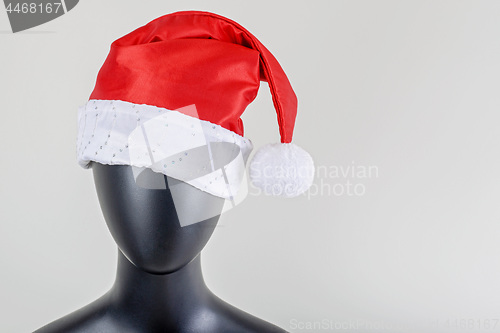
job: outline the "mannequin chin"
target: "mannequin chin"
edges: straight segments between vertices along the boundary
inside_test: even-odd
[[[164,274],[173,272],[186,265],[196,257],[207,243],[217,224],[220,214],[201,221],[182,227],[176,212],[176,207],[182,207],[181,200],[185,200],[192,209],[203,208],[209,200],[213,209],[222,210],[224,200],[208,194],[201,196],[196,193],[201,191],[187,184],[181,183],[149,169],[143,169],[136,178],[131,166],[105,165],[93,162],[92,167],[95,184],[100,204],[108,227],[119,249],[129,261],[139,268],[154,274]],[[183,185],[189,192],[182,198],[176,197],[175,202],[168,185],[173,183],[178,187]]]

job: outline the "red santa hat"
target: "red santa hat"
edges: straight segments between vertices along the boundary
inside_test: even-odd
[[[239,24],[222,16],[206,12],[188,11],[165,15],[113,42],[108,56],[99,72],[94,90],[85,106],[79,108],[79,127],[77,147],[78,163],[85,168],[91,167],[91,161],[113,165],[129,165],[148,168],[188,183],[204,191],[220,197],[229,198],[235,196],[245,178],[245,165],[253,147],[251,142],[244,134],[241,116],[245,109],[256,97],[261,80],[268,82],[277,116],[281,143],[266,145],[258,150],[250,165],[250,177],[254,185],[268,194],[292,197],[305,192],[312,183],[314,171],[313,161],[309,154],[299,147],[291,143],[297,110],[297,98],[286,75],[275,57],[249,32]]]

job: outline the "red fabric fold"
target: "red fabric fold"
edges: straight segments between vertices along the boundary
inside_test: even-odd
[[[198,111],[198,118],[214,123],[243,136],[243,125],[240,118],[245,109],[256,97],[260,81],[267,81],[271,91],[280,129],[281,140],[284,144],[291,142],[297,109],[297,99],[285,73],[273,55],[251,34],[237,23],[219,15],[205,12],[190,11],[175,13],[163,16],[117,40],[111,46],[111,50],[98,75],[95,87],[89,99],[121,100],[137,104],[147,104],[174,110],[190,105],[195,104]]]

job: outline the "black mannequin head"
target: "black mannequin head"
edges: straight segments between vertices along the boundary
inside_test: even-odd
[[[189,185],[152,171],[148,169],[143,169],[138,172],[130,166],[120,165],[105,165],[93,162],[92,167],[95,184],[100,204],[109,229],[121,252],[137,267],[148,272],[158,274],[165,274],[178,270],[196,257],[207,243],[216,226],[224,204],[224,200],[201,191]],[[189,222],[186,226],[186,215],[199,216],[198,220]]]

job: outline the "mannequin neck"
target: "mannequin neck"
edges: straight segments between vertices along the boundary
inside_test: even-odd
[[[147,326],[152,325],[156,327],[161,326],[170,327],[177,323],[191,320],[196,317],[209,301],[211,294],[204,281],[202,275],[200,255],[198,254],[192,261],[175,272],[164,274],[151,274],[133,265],[119,250],[117,275],[115,283],[110,292],[112,306],[120,313],[122,318],[130,318],[134,325],[141,323]]]

